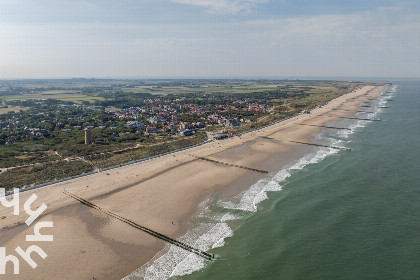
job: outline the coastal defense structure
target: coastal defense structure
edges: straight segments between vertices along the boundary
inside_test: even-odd
[[[261,170],[253,168],[243,166],[229,163],[224,162],[208,158],[202,157],[192,156],[200,160],[203,160],[216,163],[225,165],[235,167],[249,170],[253,171],[268,174],[266,173],[270,173],[269,172],[265,170]]]
[[[91,130],[90,128],[86,128],[85,131],[85,144],[88,145],[92,144],[92,135]]]
[[[151,235],[168,243],[176,246],[199,256],[205,259],[210,261],[214,259],[214,254],[210,254],[199,249],[193,247],[187,244],[167,236],[140,225],[134,222],[116,214],[112,212],[106,210],[74,194],[64,190],[63,192],[74,199],[87,206],[97,210],[111,217],[121,221],[133,227]]]

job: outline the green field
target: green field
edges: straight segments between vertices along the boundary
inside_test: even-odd
[[[230,94],[241,93],[258,92],[277,89],[277,85],[273,85],[261,86],[262,85],[254,86],[255,85],[247,86],[228,86],[213,85],[206,87],[201,86],[199,87],[191,87],[179,86],[169,87],[161,86],[163,87],[147,86],[141,86],[125,88],[122,89],[123,92],[142,93],[147,93],[157,95],[166,95],[171,94],[178,95],[176,94],[195,93],[232,93]]]
[[[215,93],[238,94],[254,92],[263,92],[277,90],[285,90],[289,91],[294,90],[301,90],[309,94],[325,93],[327,91],[336,91],[339,89],[332,83],[321,83],[314,85],[310,85],[292,82],[287,83],[282,83],[266,85],[256,85],[252,84],[248,85],[227,85],[211,84],[207,86],[197,86],[193,87],[183,86],[143,86],[127,87],[120,89],[124,92],[141,93],[147,93],[155,95],[181,94],[196,93]]]
[[[24,110],[24,111],[28,109],[29,108],[17,106],[10,106],[9,104],[8,108],[0,108],[0,114],[4,114],[10,112],[19,112],[20,110]]]
[[[54,99],[64,101],[69,101],[77,103],[81,103],[84,101],[90,102],[96,100],[105,100],[104,98],[96,96],[85,95],[80,93],[80,91],[70,91],[54,90],[49,91],[45,91],[40,93],[36,93],[17,95],[4,95],[0,98],[6,101],[25,100],[33,100],[50,99]]]

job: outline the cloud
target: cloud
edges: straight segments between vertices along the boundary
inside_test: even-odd
[[[264,42],[266,46],[264,52],[271,55],[273,61],[278,61],[282,70],[287,69],[289,73],[304,75],[332,76],[336,75],[349,76],[419,76],[420,55],[420,38],[417,34],[420,29],[420,18],[418,12],[409,12],[405,10],[400,12],[396,9],[377,9],[372,11],[359,12],[350,14],[323,15],[278,19],[280,18],[247,21],[242,24],[247,36],[247,46],[252,47],[253,42]],[[266,56],[263,61],[268,61]]]
[[[253,8],[259,4],[266,3],[270,0],[171,0],[174,2],[183,4],[199,6],[205,8],[207,13],[214,14],[246,14],[250,13]]]
[[[0,62],[0,77],[56,77],[91,76],[101,77],[118,76],[258,76],[274,77],[301,76],[420,76],[420,14],[417,10],[398,9],[393,6],[354,13],[298,16],[284,18],[278,17],[262,17],[252,20],[240,16],[226,22],[217,18],[203,21],[157,22],[94,22],[31,24],[0,23]],[[233,6],[224,11],[243,13],[248,10],[239,7],[241,3],[253,4],[254,9],[262,1],[212,1],[213,9],[226,7],[230,2]],[[195,4],[201,9],[211,10],[209,2],[197,0]],[[192,2],[185,0],[169,0],[180,2]]]

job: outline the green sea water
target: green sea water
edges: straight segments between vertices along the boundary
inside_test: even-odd
[[[394,94],[389,91],[384,93],[391,101],[381,104],[388,106],[372,117],[383,121],[359,122],[359,127],[350,135],[339,135],[326,131],[323,136],[335,140],[342,140],[342,144],[352,149],[331,154],[318,163],[308,165],[281,182],[282,191],[268,192],[268,198],[258,205],[258,211],[244,217],[234,231],[233,236],[226,239],[224,246],[211,250],[219,257],[200,270],[177,278],[188,280],[217,279],[335,279],[420,279],[420,91],[420,82],[396,82],[397,88]],[[355,125],[344,121],[339,125]]]

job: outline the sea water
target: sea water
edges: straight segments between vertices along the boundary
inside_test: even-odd
[[[338,130],[328,129],[316,135],[314,142],[322,144],[351,148],[351,151],[318,147],[298,161],[261,180],[235,199],[228,201],[215,197],[201,204],[199,214],[191,223],[191,229],[179,240],[216,255],[216,260],[210,262],[179,248],[170,245],[150,262],[125,279],[300,279],[420,279],[420,148],[420,82],[397,82],[385,91],[381,97],[369,104],[373,107],[363,108],[372,113],[358,113],[359,117],[365,119],[381,119],[381,121],[344,120],[329,125],[351,128],[348,130]]]

